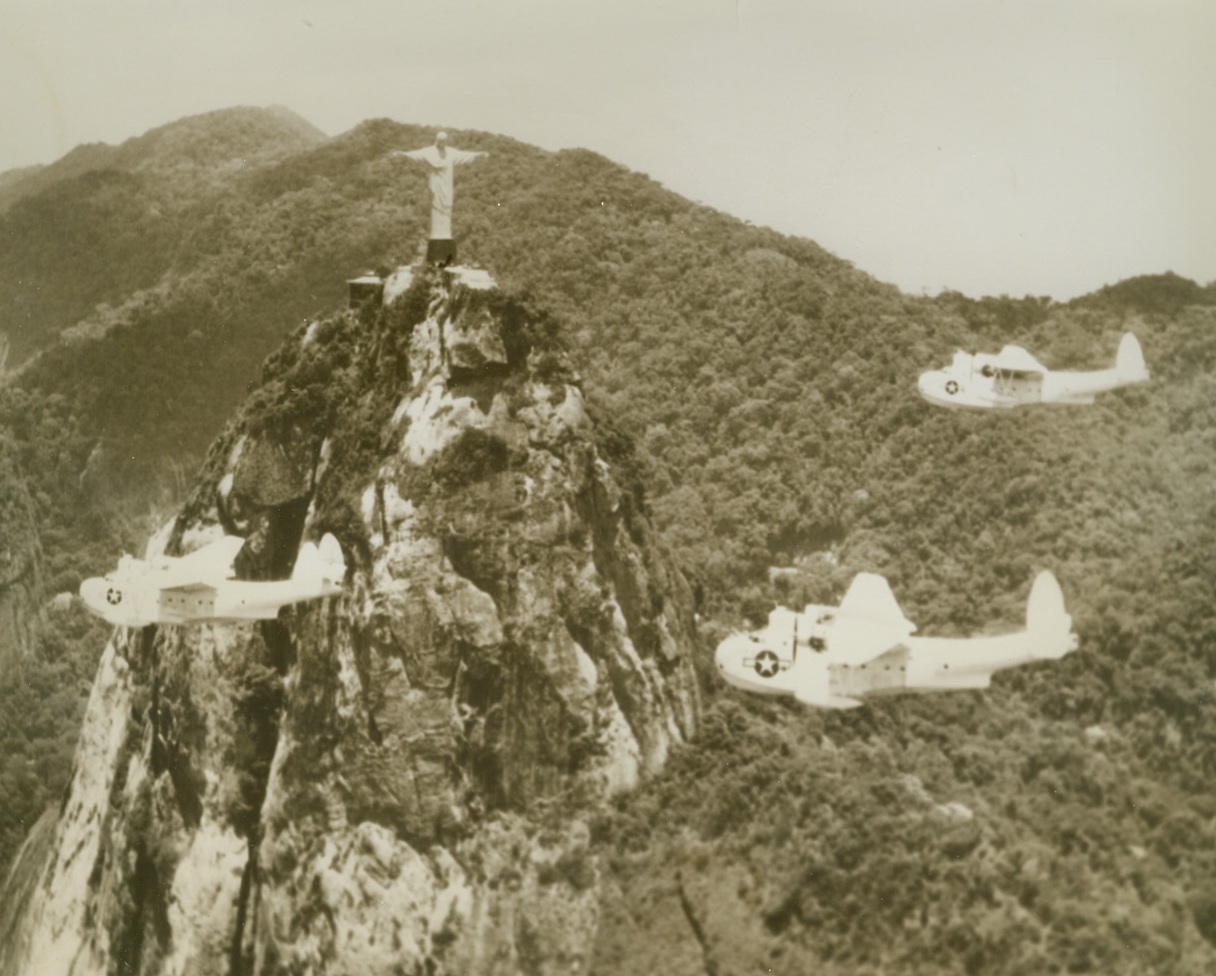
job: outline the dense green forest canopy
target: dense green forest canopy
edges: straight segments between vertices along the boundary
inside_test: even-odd
[[[1169,274],[1130,279],[1076,300],[906,296],[817,247],[694,204],[587,150],[545,152],[496,135],[453,132],[453,143],[492,154],[459,174],[456,224],[462,260],[488,266],[504,287],[559,321],[591,403],[637,442],[656,523],[700,595],[706,660],[724,632],[775,604],[835,601],[856,571],[882,572],[922,633],[966,633],[1017,626],[1034,572],[1049,567],[1060,577],[1082,646],[1064,662],[1002,676],[990,693],[885,702],[839,717],[752,699],[721,689],[706,667],[707,734],[675,758],[669,773],[601,818],[601,846],[623,890],[661,909],[674,884],[712,917],[749,920],[715,948],[723,972],[769,960],[776,970],[943,972],[1203,972],[1216,936],[1215,688],[1216,602],[1216,290]],[[346,276],[413,261],[426,230],[425,174],[387,152],[427,144],[433,131],[379,120],[324,142],[278,116],[222,118],[225,151],[202,156],[207,124],[159,135],[157,165],[102,163],[31,189],[0,213],[0,309],[14,367],[0,393],[4,479],[34,509],[47,599],[129,550],[180,501],[203,454],[285,333],[344,302]],[[11,662],[0,679],[0,865],[65,782],[79,710],[105,632],[62,599],[43,616],[36,653]],[[1154,377],[1150,384],[1102,396],[1093,407],[974,415],[931,408],[916,396],[916,375],[947,363],[955,348],[985,352],[1018,342],[1051,368],[1108,367],[1124,330],[1137,333]],[[4,520],[21,519],[25,502],[0,508]],[[857,940],[861,918],[878,934]]]

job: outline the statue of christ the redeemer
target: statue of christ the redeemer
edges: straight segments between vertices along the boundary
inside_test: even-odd
[[[454,167],[468,163],[488,153],[458,150],[447,146],[447,133],[441,131],[436,136],[434,145],[413,151],[396,150],[389,154],[424,162],[429,168],[429,186],[432,198],[431,223],[427,254],[427,261],[439,264],[447,264],[455,260],[455,247],[452,237],[451,222],[454,192]]]

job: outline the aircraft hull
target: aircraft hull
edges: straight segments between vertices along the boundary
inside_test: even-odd
[[[93,592],[110,594],[110,599],[94,598],[91,602],[108,622],[117,626],[142,627],[150,624],[169,625],[192,625],[245,622],[275,619],[282,608],[295,603],[332,596],[341,592],[341,586],[327,581],[306,585],[294,580],[266,582],[235,581],[193,591],[163,591],[135,586],[121,589],[99,578],[82,584],[82,594],[88,603]],[[116,592],[119,596],[118,603],[114,602]]]

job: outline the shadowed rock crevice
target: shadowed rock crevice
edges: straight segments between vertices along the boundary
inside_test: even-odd
[[[701,950],[704,961],[704,968],[705,976],[718,976],[719,969],[715,960],[704,928],[686,891],[682,877],[677,874],[676,885],[681,909],[696,940]]]
[[[509,367],[495,363],[487,363],[481,366],[472,368],[453,367],[448,385],[449,392],[455,397],[467,397],[473,400],[482,414],[488,414],[495,398],[505,390],[507,379],[510,375]]]
[[[125,925],[121,926],[114,939],[113,962],[115,971],[122,976],[146,972],[150,964],[162,954],[171,937],[166,893],[162,888],[162,881],[156,862],[147,851],[141,849],[136,852],[130,883],[132,903]]]
[[[151,728],[151,739],[148,760],[149,771],[154,778],[166,773],[172,785],[174,798],[183,821],[188,828],[197,827],[202,818],[203,808],[204,777],[192,760],[192,754],[203,733],[201,726],[204,720],[194,707],[190,697],[190,689],[158,660],[153,669],[150,687],[149,719]]]
[[[251,841],[249,846],[247,862],[241,876],[240,886],[237,899],[237,910],[235,923],[228,955],[228,976],[251,976],[254,971],[253,959],[246,949],[246,940],[249,910],[257,868],[257,852],[255,844]]]

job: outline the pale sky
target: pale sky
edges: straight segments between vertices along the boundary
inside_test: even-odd
[[[644,173],[683,195],[744,219],[814,240],[864,271],[913,293],[1030,294],[1066,299],[1133,275],[1173,271],[1207,284],[1216,273],[1216,2],[1201,0],[422,0],[0,0],[0,169],[52,161],[82,141],[117,142],[183,116],[236,105],[286,105],[332,136],[370,118],[494,131],[548,149],[583,146]]]

